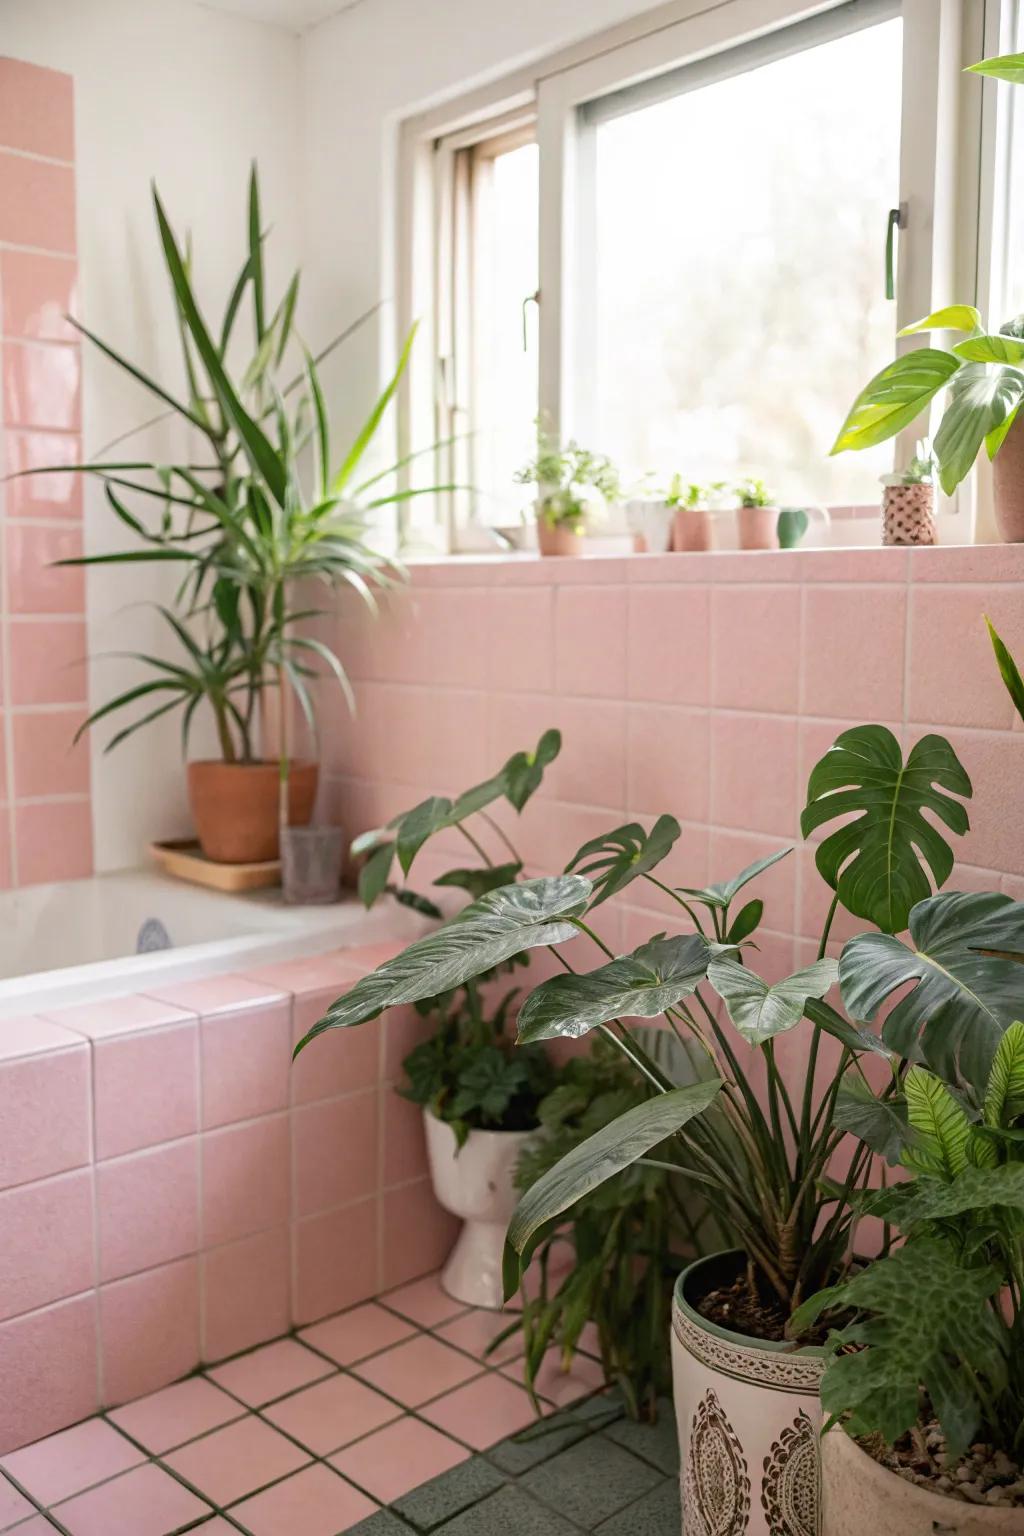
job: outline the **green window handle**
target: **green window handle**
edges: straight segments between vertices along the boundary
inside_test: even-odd
[[[901,203],[899,207],[891,209],[888,214],[885,248],[885,298],[890,301],[895,299],[895,231],[906,229],[908,220],[906,203]]]

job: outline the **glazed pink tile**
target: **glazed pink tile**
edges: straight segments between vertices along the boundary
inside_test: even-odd
[[[102,1160],[193,1134],[198,1126],[198,1027],[193,1024],[151,1029],[138,1033],[94,1041],[94,1097],[96,1156]]]
[[[951,728],[942,732],[949,740],[972,781],[974,796],[967,806],[972,831],[961,841],[953,840],[958,858],[962,862],[1015,875],[1024,870],[1024,821],[1018,813],[1021,777],[1024,772],[1024,732],[973,731]],[[926,727],[913,726],[908,729],[908,743],[918,739]]]
[[[89,800],[82,800],[18,804],[15,809],[15,822],[19,883],[24,885],[55,882],[82,878],[92,873],[92,815]]]
[[[12,58],[0,58],[0,145],[53,159],[72,160],[74,156],[73,85],[72,75]]]
[[[10,702],[15,705],[84,703],[87,689],[85,625],[79,619],[63,621],[45,621],[15,620],[9,624],[10,658]]]
[[[468,589],[446,592],[427,589],[393,594],[375,636],[376,663],[372,675],[379,677],[401,677],[403,681],[473,688],[485,686],[487,679],[487,648],[484,644],[466,645],[466,635],[483,635],[488,629],[490,592]]]
[[[624,587],[559,587],[556,594],[555,643],[557,689],[560,694],[622,698],[626,691],[626,593]]]
[[[289,1116],[280,1114],[205,1134],[202,1139],[202,1230],[204,1247],[223,1244],[271,1227],[281,1227],[289,1220],[291,1161]]]
[[[221,1506],[227,1505],[306,1465],[310,1458],[289,1440],[254,1416],[248,1416],[164,1457],[168,1467]]]
[[[532,1404],[525,1390],[499,1374],[488,1372],[425,1407],[421,1415],[443,1431],[477,1450],[486,1450],[501,1440],[528,1427],[536,1418]]]
[[[391,1291],[379,1298],[383,1305],[425,1328],[433,1328],[458,1316],[466,1311],[466,1307],[448,1295],[441,1287],[438,1274],[432,1273]]]
[[[488,769],[492,771],[514,754],[523,751],[532,752],[541,736],[546,730],[559,724],[555,711],[563,708],[565,700],[530,694],[508,694],[494,693],[488,701],[487,744]],[[550,768],[535,796],[548,799],[553,792]]]
[[[79,473],[57,472],[50,474],[32,474],[6,483],[6,509],[9,519],[42,516],[61,519],[79,519],[82,514],[84,476]],[[83,457],[79,435],[55,432],[11,430],[5,433],[4,447],[6,472],[11,475],[23,475],[26,471],[79,463]]]
[[[35,1513],[35,1507],[5,1479],[0,1476],[0,1530],[7,1530],[16,1523],[20,1523]]]
[[[81,529],[75,526],[58,527],[9,523],[5,530],[6,576],[8,609],[13,614],[81,615],[84,611],[84,570],[80,567],[57,567],[55,562],[78,557],[82,552]]]
[[[445,1435],[409,1415],[368,1436],[330,1458],[331,1465],[383,1503],[389,1504],[467,1459],[469,1452]]]
[[[210,1512],[209,1506],[155,1464],[147,1464],[58,1506],[53,1512],[72,1536],[171,1536],[185,1525]]]
[[[102,1419],[93,1418],[4,1457],[1,1466],[34,1498],[44,1505],[55,1504],[139,1465],[145,1458],[125,1437]]]
[[[52,1011],[46,1016],[64,1028],[97,1041],[134,1036],[141,1037],[169,1026],[195,1024],[193,1015],[141,994],[128,994],[91,1001]]]
[[[198,1244],[198,1145],[193,1138],[97,1165],[97,1211],[101,1280],[113,1280],[196,1251]]]
[[[190,1257],[100,1288],[100,1324],[105,1402],[120,1404],[163,1387],[195,1369],[199,1362],[199,1284],[198,1259]]]
[[[402,1063],[407,1055],[430,1034],[432,1025],[411,1006],[389,1009],[380,1022],[384,1030],[383,1080],[392,1082],[402,1078]]]
[[[108,1415],[112,1422],[153,1454],[161,1455],[242,1416],[246,1410],[204,1377],[193,1376],[115,1410]]]
[[[301,1218],[371,1195],[378,1185],[378,1096],[375,1089],[349,1097],[298,1107],[292,1113],[295,1172],[296,1214]]]
[[[347,1366],[376,1353],[410,1336],[415,1330],[411,1324],[373,1303],[368,1303],[303,1330],[299,1336],[303,1341],[341,1365]]]
[[[711,645],[710,622],[710,588],[697,585],[631,587],[628,593],[628,698],[653,702],[699,705],[708,703]]]
[[[517,1358],[524,1352],[523,1337],[516,1318],[504,1313],[485,1310],[472,1310],[436,1329],[437,1337],[491,1366],[499,1366]],[[488,1353],[488,1349],[495,1338],[509,1329],[510,1323],[515,1328],[505,1341]]]
[[[371,1087],[377,1082],[380,1051],[380,1032],[384,1027],[384,1021],[374,1021],[357,1029],[335,1030],[319,1038],[291,1064],[291,1091],[293,1104],[305,1104]],[[348,978],[327,989],[296,996],[293,1005],[293,1044],[297,1044],[339,995],[353,985],[354,977],[350,972]]]
[[[448,1256],[458,1234],[459,1222],[437,1204],[428,1180],[385,1191],[381,1199],[381,1214],[383,1237],[381,1285],[390,1288],[437,1269]]]
[[[336,1536],[375,1513],[378,1506],[321,1463],[301,1471],[233,1508],[232,1514],[252,1536],[293,1536],[301,1530],[303,1536]]]
[[[625,563],[626,580],[630,583],[648,587],[663,584],[703,583],[709,581],[712,565],[707,556],[707,552],[682,552],[634,556]]]
[[[279,1340],[208,1371],[209,1378],[251,1407],[258,1408],[300,1387],[307,1385],[332,1372],[330,1364],[291,1338]]]
[[[422,1109],[391,1089],[385,1089],[382,1096],[382,1105],[384,1126],[382,1179],[385,1186],[423,1177],[428,1170]]]
[[[463,1383],[479,1372],[479,1364],[464,1354],[427,1335],[419,1335],[365,1361],[356,1368],[356,1374],[407,1407],[417,1407],[430,1399]]]
[[[1019,655],[1024,647],[1024,625],[1019,587],[972,586],[942,587],[924,585],[913,589],[910,640],[908,713],[911,719],[941,726],[948,724],[1009,729],[1014,717],[1013,706],[999,676],[984,619],[986,613],[1013,654]]]
[[[53,1524],[43,1515],[37,1514],[30,1519],[19,1524],[16,1528],[19,1536],[52,1536]]]
[[[720,714],[712,716],[711,819],[713,825],[792,838],[797,830],[797,721],[786,717]]]
[[[80,352],[77,346],[43,345],[5,340],[3,351],[4,423],[9,426],[47,429],[69,432],[77,431],[81,424]]]
[[[64,317],[75,312],[77,305],[77,267],[75,262],[66,258],[19,251],[8,250],[0,253],[0,299],[3,336],[49,342],[77,343],[77,333]]]
[[[75,253],[75,182],[73,168],[0,151],[0,241],[54,252]]]
[[[290,1004],[283,1002],[268,1006],[239,1009],[202,1018],[200,1040],[202,1067],[202,1123],[207,1129],[263,1115],[288,1107],[291,1046]]]
[[[56,710],[43,713],[15,714],[12,719],[13,735],[14,793],[18,799],[48,796],[88,794],[90,781],[89,742],[84,738],[75,743],[75,735],[85,718],[85,710],[78,708],[71,710]]]
[[[558,726],[563,733],[562,752],[546,772],[551,791],[560,800],[619,809],[625,806],[626,778],[625,732],[626,706],[620,702],[569,699],[554,701],[548,711],[548,724]],[[526,743],[531,751],[534,741]]]
[[[401,1416],[401,1408],[353,1377],[337,1373],[326,1380],[309,1387],[267,1408],[264,1416],[317,1455],[322,1456],[339,1449],[365,1434]]]
[[[792,932],[794,925],[797,852],[792,850],[788,855],[745,886],[735,899],[731,910],[735,916],[750,900],[759,899],[764,903],[763,923],[775,931]],[[714,882],[727,881],[755,862],[794,845],[781,838],[756,835],[713,828],[710,833],[709,856],[710,879]]]
[[[936,547],[910,551],[910,582],[977,583],[1021,582],[1024,578],[1024,553],[1020,545],[996,543],[988,545]]]
[[[809,588],[820,582],[839,583],[875,583],[879,582],[902,583],[906,581],[910,565],[911,551],[897,547],[844,549],[834,548],[802,550],[801,580]],[[871,516],[879,517],[878,509],[872,509]]]
[[[295,1223],[292,1228],[295,1274],[293,1318],[297,1324],[311,1323],[373,1297],[378,1289],[377,1258],[379,1212],[378,1201],[374,1198]]]
[[[687,821],[702,822],[707,820],[709,799],[709,715],[704,711],[634,703],[628,709],[628,808],[631,813],[652,816],[667,813]]]
[[[804,713],[868,721],[902,718],[907,596],[903,586],[850,587],[806,587],[803,642],[804,673],[802,706]]]
[[[6,1319],[89,1289],[95,1282],[92,1176],[85,1168],[0,1194],[0,1319]]]
[[[546,1352],[535,1380],[535,1390],[540,1397],[557,1407],[565,1407],[604,1388],[606,1384],[602,1367],[598,1362],[583,1354],[576,1353],[568,1371],[564,1370],[560,1350],[554,1346]],[[522,1362],[504,1366],[502,1374],[522,1385],[524,1379]]]
[[[5,1045],[0,1048],[0,1190],[62,1172],[85,1164],[90,1158],[89,1057],[87,1045],[57,1027],[36,1019],[6,1023],[0,1033]],[[22,1050],[25,1054],[4,1056],[4,1051]]]
[[[98,1406],[96,1304],[93,1294],[86,1294],[0,1325],[0,1378],[6,1385],[0,1397],[0,1454],[11,1451],[95,1413]]]
[[[208,976],[193,980],[173,983],[154,990],[153,996],[180,1009],[206,1017],[210,1017],[252,1010],[273,1005],[282,1005],[288,1000],[279,988],[238,974],[225,974]]]
[[[754,583],[777,584],[801,580],[803,551],[766,551],[716,550],[708,568],[710,581],[717,583],[750,585]]]
[[[712,595],[711,658],[711,698],[717,707],[782,713],[796,711],[799,693],[801,591],[796,587],[749,586],[716,587]]]
[[[550,692],[554,681],[554,595],[551,587],[501,589],[495,586],[487,594],[486,654],[488,658],[488,684],[491,689],[515,692]]]
[[[205,1361],[217,1361],[283,1334],[289,1326],[290,1267],[288,1230],[280,1227],[203,1254],[201,1263],[204,1330],[202,1354]]]

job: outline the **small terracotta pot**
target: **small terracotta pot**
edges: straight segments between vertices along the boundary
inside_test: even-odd
[[[676,552],[694,552],[710,550],[712,538],[712,522],[710,510],[704,508],[677,508],[674,513],[672,535],[672,549]]]
[[[775,507],[758,507],[740,506],[737,510],[737,519],[739,547],[744,550],[774,550],[779,548],[778,529],[779,508]]]
[[[945,1536],[993,1536],[1020,1532],[1024,1524],[1024,1512],[1019,1509],[973,1505],[914,1484],[877,1462],[840,1428],[832,1428],[821,1440],[822,1502],[821,1536],[878,1536],[890,1532],[905,1536],[932,1536],[939,1531]]]
[[[542,556],[580,556],[583,552],[583,536],[566,525],[558,524],[552,526],[540,517],[537,523],[537,534],[539,550]]]
[[[199,843],[205,856],[219,862],[236,864],[272,860],[279,856],[278,815],[279,765],[275,762],[230,764],[215,759],[188,763],[188,787],[190,803]],[[304,827],[310,820],[316,795],[318,772],[316,763],[295,761],[290,765],[289,790],[289,824]]]
[[[995,518],[1000,537],[1005,542],[1024,542],[1024,415],[1018,416],[992,462]]]
[[[934,514],[934,490],[932,485],[921,483],[905,485],[888,485],[884,487],[882,508],[883,514],[882,543],[887,546],[914,545],[922,546],[938,544],[938,540]]]

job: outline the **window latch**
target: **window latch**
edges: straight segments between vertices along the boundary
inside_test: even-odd
[[[539,309],[541,295],[539,289],[533,293],[526,296],[522,302],[522,326],[523,352],[529,351],[527,319],[527,308],[531,303],[537,305]]]
[[[885,298],[890,301],[895,299],[895,230],[906,230],[908,223],[908,205],[904,201],[896,208],[891,209],[888,213],[884,263],[885,279]]]

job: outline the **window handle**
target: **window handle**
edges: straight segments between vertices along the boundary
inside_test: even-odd
[[[907,229],[909,211],[905,202],[888,212],[885,248],[885,299],[895,300],[895,231]]]
[[[526,296],[522,302],[522,325],[523,347],[524,352],[528,352],[527,308],[531,303],[536,304],[539,310],[540,300],[540,289]]]

